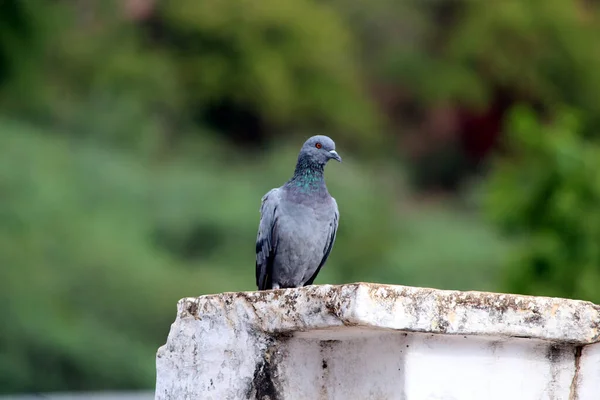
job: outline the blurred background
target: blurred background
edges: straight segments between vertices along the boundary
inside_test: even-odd
[[[1,0],[0,5],[0,361],[0,393],[33,393],[153,389],[156,349],[165,342],[178,298],[227,291],[254,290],[254,253],[261,195],[291,177],[299,148],[309,135],[330,134],[345,162],[327,165],[326,180],[342,214],[335,249],[315,284],[364,281],[467,290],[485,290],[576,298],[600,302],[600,2],[595,0],[412,1],[304,0],[57,0],[49,1]]]

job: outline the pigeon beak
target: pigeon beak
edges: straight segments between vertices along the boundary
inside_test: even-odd
[[[330,158],[332,158],[339,162],[342,162],[342,158],[339,155],[335,150],[332,150],[328,152],[330,153]]]

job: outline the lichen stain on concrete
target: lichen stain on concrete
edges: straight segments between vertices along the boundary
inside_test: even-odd
[[[450,292],[443,296],[437,297],[437,303],[440,314],[448,315],[454,313],[457,306],[472,309],[483,310],[488,313],[490,320],[497,322],[501,322],[506,312],[510,310],[529,314],[524,318],[524,322],[531,324],[539,324],[543,322],[543,318],[535,306],[529,308],[529,304],[519,297],[477,292]]]
[[[437,333],[446,333],[450,325],[450,324],[442,315],[438,315],[438,318],[433,321],[432,326],[433,330],[437,331]]]
[[[540,312],[536,309],[532,309],[531,311],[531,315],[526,316],[522,321],[528,324],[535,325],[542,323],[544,318],[543,317]],[[554,307],[558,308],[558,306],[554,304],[553,309],[556,308]]]
[[[252,384],[252,388],[248,396],[250,399],[253,393],[256,400],[277,400],[281,398],[278,393],[274,384],[272,366],[268,360],[264,359],[259,363],[258,363],[254,373]]]
[[[198,307],[198,306],[197,302],[189,302],[187,305],[187,312],[192,316],[197,317]]]
[[[199,303],[198,298],[184,298],[179,300],[177,308],[179,311],[178,317],[182,319],[191,317],[196,318],[198,314]]]
[[[277,354],[277,342],[273,339],[269,344],[264,353],[262,358],[257,362],[251,384],[246,393],[246,398],[260,400],[283,400],[283,396],[278,381],[278,370],[279,358]]]
[[[554,398],[553,395],[559,393],[561,390],[559,379],[561,371],[561,362],[564,358],[569,357],[572,353],[573,348],[569,346],[559,345],[550,345],[547,350],[546,357],[550,363],[550,370],[551,376],[546,387],[546,391],[551,397],[549,398]]]
[[[329,392],[328,388],[330,384],[329,379],[330,372],[328,359],[330,358],[332,353],[331,351],[335,344],[339,342],[338,340],[324,340],[319,342],[321,362],[321,370],[322,368],[321,380],[322,384],[319,391],[319,398],[324,400],[329,399]]]
[[[578,394],[579,392],[578,388],[579,384],[581,364],[581,359],[583,346],[575,346],[575,357],[574,364],[575,370],[571,384],[570,389],[569,400],[578,400],[579,398]]]

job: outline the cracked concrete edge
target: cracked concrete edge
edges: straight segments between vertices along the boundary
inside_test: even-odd
[[[341,285],[317,285],[301,288],[251,292],[232,292],[181,299],[178,303],[178,319],[197,318],[223,319],[230,323],[243,321],[249,328],[269,334],[292,334],[296,332],[350,326],[397,330],[407,332],[462,335],[481,335],[501,337],[520,337],[583,345],[600,342],[600,306],[586,301],[474,291],[467,292],[403,286],[366,283],[354,283]]]

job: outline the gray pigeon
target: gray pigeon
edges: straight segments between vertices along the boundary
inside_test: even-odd
[[[308,139],[301,148],[293,177],[281,187],[273,189],[262,197],[260,211],[261,215],[256,244],[256,283],[259,290],[300,287],[312,284],[328,257],[335,241],[339,218],[339,213],[336,201],[328,192],[324,178],[324,167],[331,158],[341,163],[341,158],[335,150],[335,143],[327,136],[317,135]]]

